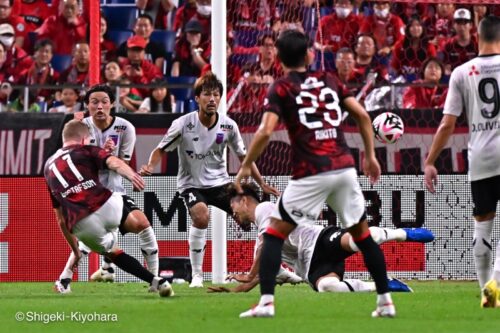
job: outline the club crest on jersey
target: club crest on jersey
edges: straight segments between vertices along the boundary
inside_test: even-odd
[[[112,129],[118,133],[126,130],[128,128],[124,125],[117,125]]]
[[[219,144],[223,143],[224,139],[224,133],[217,133],[216,136],[216,143]]]

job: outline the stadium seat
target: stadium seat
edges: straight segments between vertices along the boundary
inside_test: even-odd
[[[176,97],[176,101],[186,101],[194,97],[193,85],[196,80],[196,77],[188,76],[181,76],[177,77],[167,77],[167,81],[169,85],[185,85],[185,87],[169,88],[171,93]]]
[[[104,15],[108,21],[108,30],[123,30],[132,29],[135,23],[135,21],[138,15],[138,11],[137,7],[133,6],[103,6],[102,9]]]
[[[118,47],[129,38],[133,35],[133,32],[129,30],[110,30],[108,31],[107,31],[106,35],[110,40],[114,42],[117,47]]]
[[[323,17],[328,15],[332,13],[333,12],[333,8],[329,6],[328,7],[326,6],[322,6],[324,7],[320,7],[320,16]]]
[[[168,53],[172,53],[174,52],[176,35],[174,31],[171,31],[161,30],[155,29],[151,35],[150,39],[161,44],[165,46],[165,51]]]
[[[198,105],[194,99],[188,99],[190,100],[182,101],[176,101],[176,104],[175,113],[187,113],[192,112],[198,109]]]
[[[72,61],[72,56],[68,55],[54,54],[52,60],[51,59],[51,64],[54,69],[59,72],[63,72],[65,70],[71,65]]]

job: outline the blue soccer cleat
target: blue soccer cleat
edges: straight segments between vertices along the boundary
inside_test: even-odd
[[[394,292],[413,292],[412,288],[411,288],[406,284],[400,280],[395,278],[390,277],[388,280],[389,291]]]
[[[406,236],[406,241],[417,242],[422,243],[426,243],[430,242],[434,240],[434,236],[432,232],[429,230],[425,228],[404,228],[402,229],[406,232],[407,238]]]

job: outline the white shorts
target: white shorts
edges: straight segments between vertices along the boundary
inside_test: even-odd
[[[75,236],[92,250],[102,254],[110,252],[117,242],[117,232],[121,221],[123,209],[123,199],[121,194],[113,193],[106,203],[95,212],[79,221],[73,227],[72,232]]]
[[[355,168],[348,168],[346,169],[336,170],[302,178],[297,180],[291,180],[283,192],[271,217],[298,224],[314,224],[319,216],[325,201],[336,213],[342,228],[348,228],[360,222],[365,215],[365,200],[358,181]]]

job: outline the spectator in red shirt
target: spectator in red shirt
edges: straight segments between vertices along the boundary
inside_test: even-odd
[[[0,42],[0,106],[3,111],[7,103],[9,97],[12,91],[12,88],[8,79],[9,74],[7,65],[5,67],[7,55],[5,46]]]
[[[89,44],[85,41],[81,41],[76,44],[74,48],[72,65],[64,71],[61,75],[60,79],[60,83],[64,84],[65,83],[82,84],[88,85],[89,76],[90,58],[90,49]]]
[[[429,8],[429,4],[424,4],[416,2],[409,2],[401,3],[395,3],[391,11],[401,18],[406,25],[408,25],[410,20],[413,16],[424,17],[428,16],[431,10]]]
[[[272,84],[275,80],[283,75],[283,71],[277,57],[277,51],[275,45],[276,38],[274,34],[268,34],[260,37],[259,42],[259,59],[257,63],[253,65],[256,68],[255,71],[257,73],[262,77],[262,83]]]
[[[355,47],[356,59],[355,68],[357,72],[361,73],[364,78],[366,79],[370,73],[377,73],[377,82],[385,82],[389,80],[387,66],[382,65],[375,56],[377,50],[374,37],[369,34],[360,34],[357,38],[356,49]]]
[[[52,15],[53,11],[48,5],[45,0],[15,0],[13,4],[12,11],[12,15],[16,15],[21,16],[24,20],[26,29],[26,33],[35,31],[39,27],[40,27],[45,19]]]
[[[108,26],[106,18],[101,11],[101,16],[100,39],[101,62],[101,64],[106,64],[106,62],[111,60],[115,58],[116,56],[117,47],[114,42],[110,40],[106,37],[107,27]]]
[[[161,78],[162,74],[158,68],[153,64],[145,59],[145,50],[147,43],[143,37],[139,36],[131,36],[127,42],[127,58],[120,61],[120,64],[125,78],[129,79],[132,84],[148,84],[156,78]],[[149,89],[141,88],[137,90],[143,99],[149,95]]]
[[[453,26],[457,34],[444,45],[441,56],[445,65],[445,71],[446,75],[449,75],[453,69],[460,65],[477,56],[478,52],[478,46],[477,41],[471,32],[472,28],[472,17],[470,11],[464,8],[460,8],[455,11],[454,16],[454,21]]]
[[[320,22],[320,27],[316,34],[316,48],[320,50],[335,52],[342,47],[354,48],[356,36],[360,30],[361,20],[358,16],[352,13],[353,6],[351,0],[337,0],[335,6],[335,12],[322,18]],[[323,41],[321,42],[320,30],[322,34]]]
[[[444,45],[446,43],[447,39],[451,37],[453,32],[452,26],[453,20],[453,14],[455,9],[455,5],[451,3],[439,3],[436,7],[436,14],[428,17],[424,20],[424,25],[427,32],[427,36],[431,41],[435,45],[436,49],[441,49]]]
[[[204,38],[205,39],[210,37],[211,27],[211,13],[212,9],[211,4],[211,0],[197,0],[193,1],[189,1],[178,9],[175,16],[173,29],[178,33],[178,37],[184,30],[187,23],[193,20],[197,20],[200,23],[202,28],[201,32]]]
[[[145,51],[145,59],[153,63],[163,72],[166,61],[166,57],[165,46],[162,45],[150,39],[151,35],[153,31],[153,21],[151,17],[147,14],[140,14],[136,20],[133,30],[135,35],[143,37],[147,43]],[[126,41],[119,46],[118,53],[120,60],[127,57],[127,48]]]
[[[430,43],[425,33],[425,30],[419,17],[417,16],[413,16],[408,23],[404,40],[399,42],[395,45],[392,57],[391,66],[396,75],[403,75],[406,80],[410,82],[416,79],[424,61],[430,57],[435,57],[437,53],[434,45]]]
[[[7,77],[11,83],[18,84],[16,83],[22,82],[22,78],[24,77],[31,66],[33,62],[32,58],[20,47],[15,43],[14,36],[14,28],[9,24],[5,23],[0,25],[0,42],[5,46],[7,54],[5,63],[4,65],[8,73]]]
[[[354,53],[351,49],[347,48],[340,48],[336,54],[335,63],[336,69],[335,73],[339,80],[349,87],[349,89],[354,96],[360,88],[360,84],[364,82],[364,77],[362,73],[355,70],[355,57]]]
[[[405,26],[402,20],[397,16],[390,13],[390,3],[385,1],[383,2],[376,2],[374,5],[374,14],[363,19],[360,30],[361,33],[371,33],[375,39],[379,55],[384,57],[390,54],[395,44],[403,39]]]
[[[279,14],[276,8],[276,0],[261,0],[257,1],[253,0],[228,0],[227,9],[228,24],[236,31],[242,30],[251,31],[260,31],[271,30],[276,23],[280,20]]]
[[[40,85],[44,84],[49,85],[56,85],[59,78],[59,73],[52,68],[51,63],[53,55],[53,43],[47,39],[43,39],[36,42],[34,48],[34,57],[33,55],[34,62],[28,71],[26,76],[23,80],[23,84],[30,85]],[[37,97],[37,101],[44,101],[50,104],[54,98],[55,90],[49,89],[38,89],[33,92]]]
[[[228,94],[229,101],[234,101],[227,104],[229,108],[228,112],[235,113],[261,113],[268,86],[269,85],[259,72],[257,67],[250,65],[245,65],[242,70],[245,74],[241,88],[233,91],[231,95]]]
[[[176,43],[175,52],[175,56],[172,67],[172,76],[199,76],[203,67],[208,64],[210,55],[210,46],[208,41],[202,39],[202,26],[198,21],[193,20],[186,24],[184,32],[181,37]]]
[[[48,17],[44,22],[41,27],[36,30],[39,39],[49,38],[54,42],[55,48],[55,54],[65,54],[70,55],[77,41],[84,40],[86,39],[87,24],[80,14],[79,4],[78,0],[65,0],[60,2],[59,14]]]
[[[168,23],[167,15],[176,8],[174,4],[171,0],[136,0],[136,5],[141,11],[141,13],[147,14],[155,20],[153,25],[155,29],[169,30],[173,28]]]
[[[443,75],[444,71],[443,65],[437,58],[431,57],[423,63],[421,74],[423,79],[415,81],[414,83],[427,84],[426,86],[411,86],[406,89],[403,96],[403,108],[443,108],[447,93],[447,87],[438,86]]]
[[[24,47],[24,42],[26,38],[27,34],[27,29],[26,24],[23,18],[17,15],[12,14],[12,8],[14,0],[0,0],[0,24],[4,23],[8,23],[14,28],[15,32],[15,41],[17,45],[22,48]]]

